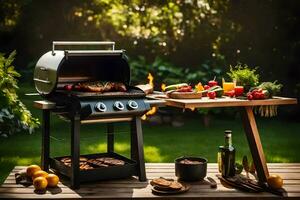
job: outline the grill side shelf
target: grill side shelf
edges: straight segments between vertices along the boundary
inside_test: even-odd
[[[41,100],[43,101],[34,101],[34,107],[35,107],[42,110],[52,110],[56,108],[56,103],[51,101],[45,100]]]

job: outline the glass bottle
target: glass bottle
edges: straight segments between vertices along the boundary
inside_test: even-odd
[[[223,177],[230,177],[235,175],[235,149],[232,145],[232,131],[230,130],[226,130],[225,133],[224,138],[225,136],[225,145],[223,146],[219,146],[218,157],[218,164],[219,172],[221,173]]]

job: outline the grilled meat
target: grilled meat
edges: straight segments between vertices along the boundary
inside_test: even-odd
[[[65,90],[72,91],[78,91],[93,92],[97,92],[101,93],[106,92],[114,92],[112,91],[126,92],[127,90],[125,84],[117,82],[105,82],[95,81],[93,82],[83,82],[71,85],[65,85],[64,88]]]

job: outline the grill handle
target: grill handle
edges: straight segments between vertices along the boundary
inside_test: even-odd
[[[73,45],[102,45],[100,46],[107,45],[111,45],[112,51],[116,50],[115,49],[115,42],[109,41],[53,41],[52,44],[52,55],[55,55],[55,46]]]

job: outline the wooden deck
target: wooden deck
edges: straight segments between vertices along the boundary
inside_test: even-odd
[[[19,166],[15,167],[0,188],[0,199],[7,198],[27,198],[32,199],[49,198],[66,199],[83,198],[120,199],[139,198],[143,199],[158,198],[166,198],[171,199],[180,198],[185,199],[187,198],[200,199],[235,198],[240,199],[267,199],[282,198],[280,197],[266,192],[260,193],[246,193],[232,188],[228,188],[222,185],[215,175],[218,173],[217,168],[217,164],[213,163],[208,164],[208,176],[216,180],[217,184],[218,184],[216,189],[212,189],[206,181],[191,183],[191,188],[187,193],[170,196],[159,196],[152,194],[149,182],[140,182],[134,178],[123,180],[105,181],[92,183],[82,184],[80,189],[76,190],[71,190],[68,186],[68,181],[59,184],[59,188],[47,190],[45,194],[35,194],[33,186],[25,187],[21,185],[16,185],[14,175],[17,172],[25,168],[26,167]],[[292,163],[290,164],[268,164],[270,174],[279,174],[284,180],[284,188],[287,192],[285,196],[288,197],[300,198],[300,163]],[[146,166],[147,177],[149,180],[158,177],[175,178],[174,164],[170,163],[147,163]]]

